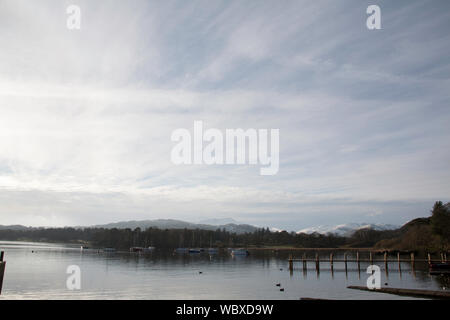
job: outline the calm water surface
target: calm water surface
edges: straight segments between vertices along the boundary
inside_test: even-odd
[[[296,265],[296,269],[291,275],[288,269],[287,254],[268,252],[253,252],[249,257],[232,257],[226,250],[217,255],[201,254],[175,254],[156,250],[154,253],[143,255],[128,253],[100,253],[96,250],[87,250],[81,251],[79,247],[55,244],[0,241],[0,250],[5,251],[6,268],[2,294],[0,299],[258,299],[298,299],[302,297],[337,299],[413,299],[398,296],[347,289],[348,285],[358,285],[365,286],[369,275],[365,273],[367,264],[361,263],[361,273],[357,271],[356,264],[348,263],[349,270],[346,276],[343,263],[336,262],[332,273],[328,262],[322,262],[320,274],[316,273],[313,262],[309,263],[309,270],[305,274],[301,268],[301,262]],[[387,275],[382,262],[377,264],[382,268],[382,286],[402,288],[441,290],[449,286],[449,278],[441,276],[429,276],[425,265],[418,263],[413,273],[409,263],[402,263],[402,272],[399,274],[397,263],[390,263]],[[78,265],[81,270],[81,290],[71,291],[66,288],[67,270],[68,265]],[[275,283],[280,283],[285,292],[280,292]],[[324,260],[329,257],[324,252]]]

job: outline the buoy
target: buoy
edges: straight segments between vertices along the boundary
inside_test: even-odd
[[[280,288],[280,291],[284,292],[284,288]]]
[[[282,284],[278,283],[275,285],[279,287],[279,286]]]

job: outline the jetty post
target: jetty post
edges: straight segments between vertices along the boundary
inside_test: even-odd
[[[411,252],[411,264],[413,271],[415,268],[415,259],[414,252]]]
[[[346,253],[345,251],[344,256],[345,270],[347,274],[347,251]]]
[[[303,253],[302,260],[303,271],[305,272],[307,270],[307,266],[306,253]]]
[[[399,271],[401,274],[401,263],[400,256],[400,252],[397,252],[397,256],[398,266]]]
[[[5,268],[6,262],[4,260],[4,251],[1,251],[0,254],[0,295],[2,291],[2,289],[3,281]]]
[[[427,255],[428,259],[428,263],[431,264],[431,256],[429,252]]]
[[[386,250],[384,253],[384,262],[386,275],[388,275],[388,253]]]
[[[356,257],[358,269],[358,272],[360,272],[360,262],[359,251],[356,252]]]
[[[441,263],[444,263],[444,256],[442,252],[440,253],[441,259]]]
[[[332,272],[333,270],[334,265],[333,267],[334,260],[333,262],[334,259],[334,257],[333,253],[330,253],[330,265]]]
[[[373,254],[371,250],[369,253],[370,259],[369,257],[370,261],[370,264],[373,265]]]
[[[320,270],[320,264],[319,255],[320,254],[316,253],[316,258],[315,256],[316,262],[316,271],[319,272]]]
[[[289,270],[292,275],[293,269],[293,257],[291,253],[289,256]]]

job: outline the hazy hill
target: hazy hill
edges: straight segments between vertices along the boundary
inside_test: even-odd
[[[429,252],[440,251],[445,251],[450,249],[450,239],[448,235],[448,232],[450,228],[450,203],[443,205],[441,201],[439,206],[437,206],[438,202],[435,203],[431,217],[415,219],[407,223],[398,230],[396,235],[388,237],[386,236],[375,244],[375,248],[381,248],[405,250],[416,250]]]
[[[123,229],[127,228],[134,229],[139,227],[143,230],[151,227],[155,228],[164,229],[196,229],[211,230],[224,229],[229,232],[234,233],[242,234],[242,233],[258,231],[258,227],[246,224],[238,224],[234,223],[220,224],[215,225],[211,224],[200,224],[187,222],[179,220],[169,219],[155,219],[157,220],[124,221],[99,225],[89,226],[93,228],[98,228],[113,229],[111,228]],[[89,228],[88,226],[83,228]]]
[[[26,230],[30,228],[22,225],[0,225],[0,230]]]

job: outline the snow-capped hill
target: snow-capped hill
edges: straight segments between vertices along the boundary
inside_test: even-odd
[[[268,229],[272,232],[281,232],[285,230],[274,227],[272,227]]]
[[[303,233],[310,234],[314,233],[325,234],[336,234],[342,236],[350,236],[356,231],[362,229],[371,229],[380,231],[385,230],[393,230],[399,228],[399,227],[395,225],[385,224],[380,224],[358,223],[351,223],[347,224],[343,224],[335,226],[321,226],[306,228],[298,231],[297,234]]]

